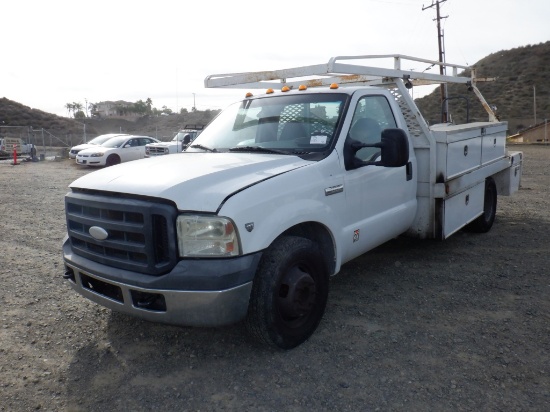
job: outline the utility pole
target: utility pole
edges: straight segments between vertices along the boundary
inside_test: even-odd
[[[536,108],[536,87],[537,86],[533,85],[533,99],[534,117],[534,125],[535,127],[537,123]]]
[[[432,4],[428,6],[422,8],[422,12],[423,11],[429,8],[436,7],[436,15],[438,35],[439,62],[444,63],[445,61],[444,38],[443,32],[440,23],[441,19],[447,18],[449,16],[440,16],[440,4],[445,2],[448,0],[436,0],[435,2],[432,0]],[[440,85],[441,95],[441,102],[444,103],[444,107],[442,115],[442,122],[444,123],[448,121],[448,113],[447,90],[447,86],[445,82]],[[442,63],[440,66],[440,74],[442,75],[446,74],[444,65]]]

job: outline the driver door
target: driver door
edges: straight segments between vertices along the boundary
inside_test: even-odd
[[[344,240],[351,247],[345,247],[343,262],[347,261],[397,236],[407,230],[414,218],[416,211],[416,181],[407,175],[407,166],[397,167],[390,167],[367,165],[345,171],[345,184],[346,208]],[[358,101],[347,138],[367,144],[380,143],[382,129],[398,127],[390,105],[385,95],[368,95],[361,97]],[[363,161],[371,161],[380,160],[380,149],[368,147],[358,150],[355,156]]]
[[[137,138],[132,138],[127,141],[123,147],[121,155],[121,161],[125,162],[126,161],[136,160],[140,158],[140,154],[139,139]]]

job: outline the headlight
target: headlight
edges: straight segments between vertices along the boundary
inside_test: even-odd
[[[89,156],[92,157],[101,157],[105,154],[101,152],[95,152],[97,153],[93,153]]]
[[[213,216],[182,215],[177,217],[177,226],[178,244],[180,257],[212,257],[235,256],[239,255],[240,250],[237,231],[232,221],[228,218]]]

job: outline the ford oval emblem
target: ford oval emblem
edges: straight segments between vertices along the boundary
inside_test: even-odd
[[[95,239],[100,241],[103,240],[107,239],[109,235],[107,231],[104,229],[100,227],[96,226],[92,226],[89,230],[89,234]]]

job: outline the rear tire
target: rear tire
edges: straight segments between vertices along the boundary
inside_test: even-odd
[[[496,216],[497,202],[497,190],[495,182],[492,177],[488,177],[485,182],[484,203],[484,209],[482,215],[468,225],[467,225],[466,229],[471,232],[480,233],[485,233],[490,230],[494,222]]]
[[[261,343],[285,349],[294,348],[309,338],[318,326],[324,313],[328,297],[329,283],[329,276],[327,268],[316,244],[308,239],[286,235],[276,240],[263,256],[253,283],[248,313],[245,323],[249,334]]]

